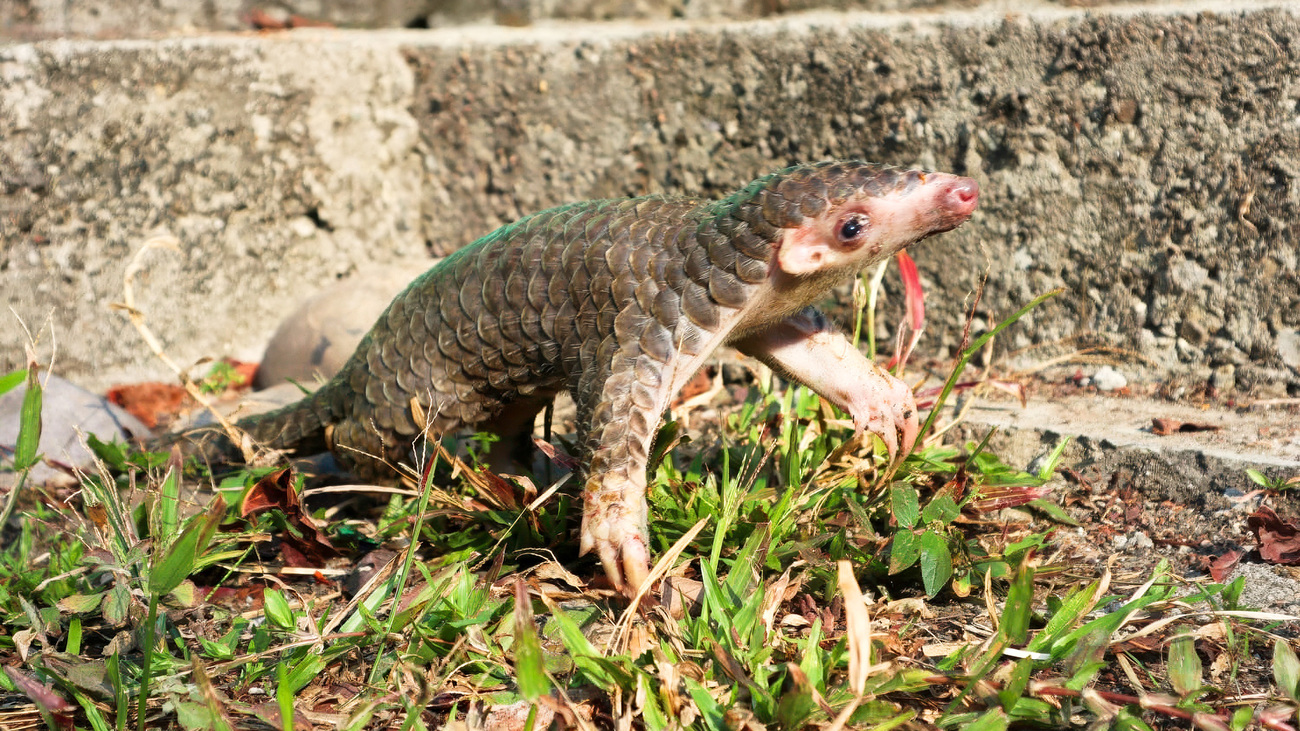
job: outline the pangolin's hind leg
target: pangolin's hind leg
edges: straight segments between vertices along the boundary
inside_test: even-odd
[[[477,427],[480,431],[487,431],[499,436],[499,440],[490,445],[487,455],[487,465],[490,470],[498,474],[513,472],[517,470],[516,464],[528,465],[531,461],[532,449],[531,437],[536,417],[554,398],[550,394],[510,402],[492,419]]]

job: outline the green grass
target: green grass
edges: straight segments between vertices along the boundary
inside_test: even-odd
[[[71,497],[25,488],[0,556],[0,687],[31,703],[1,720],[54,729],[261,728],[425,729],[510,713],[512,729],[546,728],[554,718],[582,727],[693,728],[915,728],[1104,727],[1295,728],[1300,665],[1277,617],[1243,611],[1240,584],[1185,583],[1162,564],[1136,587],[1046,562],[1065,515],[1044,497],[1063,444],[1038,474],[1005,465],[981,443],[925,446],[890,473],[879,447],[844,448],[852,434],[808,390],[751,388],[707,443],[684,448],[685,430],[672,421],[663,428],[649,490],[653,554],[670,557],[672,582],[690,595],[691,611],[678,616],[658,605],[628,614],[625,603],[597,585],[598,563],[575,555],[580,503],[562,489],[539,501],[547,487],[469,477],[432,456],[420,468],[422,490],[336,504],[297,501],[301,477],[281,470],[234,474],[220,480],[183,474],[177,459],[91,442],[106,466]],[[346,594],[338,573],[282,572],[285,564],[349,568],[376,546],[394,557]],[[27,417],[21,451],[9,457],[19,468],[33,463],[38,420]],[[1011,506],[1036,513],[1033,524],[988,520],[989,512]],[[1237,697],[1246,676],[1264,672],[1264,696]],[[194,505],[188,487],[212,485]],[[1206,668],[1202,655],[1228,667]]]

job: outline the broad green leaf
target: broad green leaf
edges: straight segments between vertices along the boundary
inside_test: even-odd
[[[121,445],[115,442],[103,442],[93,434],[86,434],[87,445],[95,455],[112,469],[118,471],[125,471],[127,467],[126,462],[126,455]]]
[[[1049,500],[1041,499],[1032,500],[1025,506],[1031,509],[1040,512],[1055,522],[1066,525],[1077,526],[1081,523],[1064,511],[1064,509]]]
[[[110,731],[111,727],[100,710],[86,694],[79,692],[74,692],[73,697],[85,713],[93,731]]]
[[[178,467],[173,467],[168,469],[161,483],[158,498],[152,513],[151,537],[160,545],[165,545],[177,534],[180,523],[179,513],[180,483],[180,471]]]
[[[927,595],[932,597],[936,595],[944,588],[952,574],[953,567],[948,545],[946,540],[938,533],[927,531],[919,536],[920,559],[923,581]]]
[[[309,654],[294,665],[285,677],[285,681],[292,693],[296,694],[305,687],[326,668],[326,661],[321,655]]]
[[[591,661],[601,655],[584,635],[578,624],[561,607],[543,598],[551,612],[551,617],[558,627],[562,643],[587,678],[603,689],[612,690],[614,686],[614,677],[605,671],[601,664]]]
[[[131,597],[129,588],[125,584],[117,583],[109,590],[102,606],[102,615],[109,624],[115,627],[122,627],[128,620],[131,603]]]
[[[219,494],[210,504],[206,512],[190,518],[180,536],[166,548],[160,556],[155,555],[155,560],[148,577],[148,591],[157,596],[167,595],[177,588],[195,569],[199,554],[203,553],[224,516],[225,510],[225,501]]]
[[[1066,448],[1070,441],[1070,437],[1066,436],[1059,445],[1056,446],[1039,469],[1038,476],[1041,481],[1045,482],[1053,476]]]
[[[103,592],[92,594],[73,595],[65,597],[56,602],[56,606],[60,611],[75,614],[87,613],[93,611],[98,608],[104,596]]]
[[[228,660],[234,657],[234,650],[220,643],[203,638],[199,638],[201,647],[208,658],[220,661]]]
[[[915,534],[910,529],[900,528],[894,535],[891,542],[889,565],[889,574],[896,574],[906,569],[916,562],[920,555],[921,548]]]
[[[1175,691],[1184,698],[1202,686],[1202,663],[1199,656],[1196,652],[1194,638],[1188,634],[1182,634],[1172,640],[1168,652],[1168,677]]]
[[[1272,487],[1272,481],[1260,471],[1249,467],[1246,471],[1248,477],[1257,484],[1264,487]]]
[[[36,368],[28,368],[27,373],[27,387],[21,408],[19,431],[13,454],[13,463],[15,471],[27,470],[36,464],[39,458],[37,453],[42,426],[42,402],[43,392]]]
[[[1069,594],[1049,620],[1045,628],[1032,639],[1026,649],[1037,652],[1043,652],[1064,633],[1074,627],[1091,608],[1096,600],[1096,594],[1100,586],[1095,582],[1086,586],[1080,587]]]
[[[890,487],[891,510],[900,527],[909,529],[915,527],[919,519],[919,500],[916,488],[904,482],[899,481],[893,483]]]
[[[705,687],[690,678],[683,678],[689,694],[707,725],[713,731],[722,731],[726,730],[725,719],[725,709],[716,702]]]
[[[1000,624],[1003,635],[1013,644],[1018,646],[1024,644],[1027,638],[1028,625],[1032,616],[1033,588],[1034,568],[1027,562],[1023,562],[1016,573],[1009,588]]]
[[[176,714],[176,721],[180,728],[190,731],[214,731],[219,728],[218,721],[209,708],[202,704],[189,701],[175,701],[171,704]]]
[[[7,393],[25,380],[27,376],[27,369],[20,369],[1,376],[0,377],[0,395]]]
[[[1280,691],[1294,702],[1300,702],[1300,660],[1285,639],[1276,639],[1274,645],[1273,664],[1274,679]]]
[[[65,647],[65,653],[71,656],[75,656],[80,654],[82,635],[82,623],[80,617],[73,617],[69,622]]]
[[[921,515],[922,520],[927,523],[938,522],[946,525],[952,522],[959,514],[959,509],[948,492],[944,491],[934,497],[926,506]]]
[[[1134,613],[1151,604],[1164,600],[1170,593],[1169,587],[1153,587],[1148,590],[1116,611],[1108,613],[1089,622],[1050,643],[1050,651],[1054,659],[1059,659],[1072,651],[1074,643],[1086,636],[1094,635],[1107,638]],[[1034,640],[1038,639],[1046,633],[1040,633]]]
[[[167,602],[169,606],[187,608],[187,609],[196,607],[199,603],[198,594],[198,589],[191,580],[187,579],[181,582],[174,590],[167,595]]]
[[[268,588],[263,590],[264,613],[270,623],[275,627],[286,630],[295,630],[296,625],[292,611],[282,592],[276,589]]]
[[[514,635],[513,650],[517,682],[520,694],[526,700],[534,702],[540,697],[548,695],[551,690],[551,684],[545,672],[545,665],[541,646],[534,622],[530,599],[522,580],[517,580],[515,592]]]
[[[825,674],[824,665],[822,661],[824,652],[819,645],[824,636],[820,617],[814,620],[804,644],[800,668],[807,677],[814,688],[824,693],[826,689],[824,688]]]
[[[963,725],[964,731],[1003,731],[1008,728],[1009,720],[1005,712],[1000,708],[994,708],[986,712],[976,720],[969,724]]]
[[[642,673],[637,675],[638,691],[644,698],[644,704],[642,708],[642,717],[647,728],[651,731],[666,731],[674,726],[669,723],[667,715],[660,705],[659,690],[659,684],[652,679],[648,674]]]
[[[802,729],[818,707],[814,697],[814,688],[809,679],[799,667],[791,663],[785,666],[788,677],[786,682],[787,690],[780,696],[776,711],[776,723],[779,728],[788,729]]]
[[[277,682],[275,695],[279,713],[280,728],[284,731],[294,731],[297,725],[294,718],[295,712],[294,693],[287,678],[288,674],[286,663],[282,661],[277,664],[276,670],[277,674]]]
[[[1022,698],[1024,692],[1028,685],[1033,669],[1033,661],[1026,658],[1017,661],[1005,686],[998,693],[999,700],[1004,710],[1011,712]]]
[[[1117,731],[1154,731],[1154,729],[1149,725],[1138,715],[1127,710],[1127,708],[1121,708],[1114,720],[1113,728]]]

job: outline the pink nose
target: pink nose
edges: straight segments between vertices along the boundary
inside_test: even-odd
[[[979,197],[979,186],[973,179],[962,177],[955,177],[948,182],[947,189],[940,194],[940,202],[952,214],[964,217],[971,215],[977,206]]]
[[[950,230],[965,222],[975,210],[979,200],[979,188],[977,182],[969,178],[939,173],[927,177],[925,188],[930,194],[926,201],[930,204],[928,225],[931,233],[938,233]]]

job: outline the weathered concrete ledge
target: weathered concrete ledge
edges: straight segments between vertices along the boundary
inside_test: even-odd
[[[1080,336],[1131,350],[1149,377],[1209,378],[1262,396],[1300,392],[1300,20],[1293,9],[1195,13],[1209,5],[1184,4],[1158,14],[1046,11],[1010,17],[960,12],[908,17],[825,14],[732,24],[581,25],[376,33],[304,30],[276,36],[21,44],[0,49],[0,297],[34,332],[49,320],[58,341],[58,371],[88,386],[163,373],[140,340],[108,304],[120,300],[126,262],[149,233],[164,228],[177,238],[180,250],[149,252],[136,283],[137,302],[174,357],[183,362],[225,353],[254,354],[281,316],[323,284],[365,266],[446,253],[525,213],[574,199],[664,191],[715,195],[791,161],[858,157],[972,174],[983,186],[982,208],[970,225],[914,250],[930,295],[926,347],[941,351],[957,343],[970,292],[987,277],[978,320],[997,319],[1056,286],[1066,292],[1026,318],[1004,340],[1015,348]],[[19,365],[25,335],[9,314],[0,332],[0,371]]]

